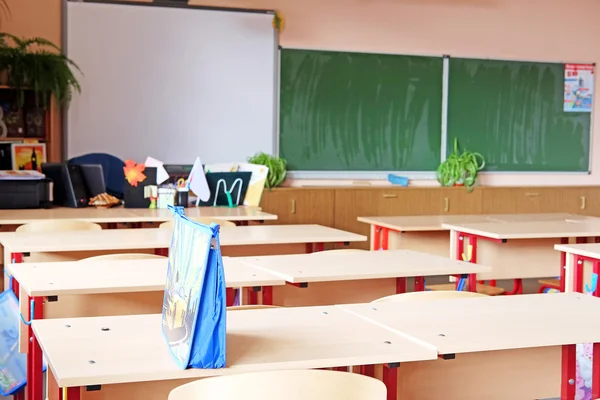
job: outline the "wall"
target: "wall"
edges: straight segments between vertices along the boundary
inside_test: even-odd
[[[61,43],[61,0],[8,0],[8,4],[10,8],[10,15],[6,16],[2,15],[0,30],[19,36],[34,37],[42,37],[51,41],[57,44]],[[50,129],[50,141],[47,146],[48,157],[48,161],[59,161],[62,157],[62,140],[60,114],[55,108],[53,111],[52,125]]]
[[[448,54],[455,56],[562,62],[600,62],[600,47],[596,43],[600,30],[597,18],[600,13],[600,2],[591,0],[320,0],[191,0],[192,4],[250,8],[279,9],[286,18],[286,28],[281,36],[281,45],[286,47],[434,55]],[[59,0],[10,0],[13,11],[13,21],[7,28],[25,35],[39,34],[54,40],[60,34]],[[481,183],[488,185],[600,185],[600,128],[593,137],[593,173],[589,175],[575,174],[502,174],[482,176]],[[596,101],[594,125],[600,127],[600,102]]]

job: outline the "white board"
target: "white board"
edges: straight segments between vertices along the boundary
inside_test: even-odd
[[[192,164],[198,155],[207,163],[243,161],[258,151],[273,153],[275,149],[276,69],[277,40],[272,24],[272,14],[154,6],[67,2],[66,52],[79,65],[84,75],[80,77],[82,93],[74,96],[67,113],[67,158],[95,152],[110,153],[120,158],[143,162],[148,155],[167,163]]]

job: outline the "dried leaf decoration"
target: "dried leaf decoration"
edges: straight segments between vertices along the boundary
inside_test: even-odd
[[[285,27],[285,20],[282,14],[278,11],[276,11],[272,21],[273,26],[276,31],[281,32]]]
[[[124,171],[125,177],[129,184],[137,188],[139,182],[143,182],[146,178],[145,174],[142,172],[146,169],[144,164],[137,164],[131,160],[126,160],[125,162]]]

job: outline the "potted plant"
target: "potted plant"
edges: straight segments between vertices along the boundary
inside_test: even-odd
[[[438,182],[443,186],[466,186],[468,191],[472,191],[479,171],[485,166],[485,158],[479,153],[465,150],[459,153],[458,141],[457,137],[454,141],[454,151],[437,168],[436,173]]]
[[[37,37],[28,39],[19,37],[6,33],[0,33],[0,72],[5,84],[17,90],[19,107],[24,105],[24,90],[33,90],[36,103],[46,108],[53,96],[59,105],[66,104],[70,100],[74,90],[80,92],[81,88],[79,83],[73,72],[72,68],[79,70],[78,66],[71,60],[54,44],[46,39]]]
[[[248,162],[254,164],[263,165],[269,168],[269,170],[265,184],[267,188],[273,188],[278,186],[285,180],[287,172],[287,163],[285,159],[267,154],[267,153],[262,152],[248,158]]]

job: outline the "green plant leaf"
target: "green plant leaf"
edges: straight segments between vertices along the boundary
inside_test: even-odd
[[[20,38],[14,35],[6,33],[0,33],[0,70],[7,75],[7,84],[17,89],[19,106],[24,106],[24,90],[34,90],[36,105],[45,107],[49,105],[50,100],[53,96],[59,105],[67,103],[71,98],[74,91],[81,92],[81,87],[73,71],[74,70],[81,72],[79,67],[63,53],[60,48],[50,41],[41,37],[25,38]]]
[[[287,162],[285,159],[273,156],[263,152],[255,154],[254,156],[248,158],[248,162],[253,164],[264,165],[269,168],[269,170],[265,184],[269,188],[273,188],[278,186],[285,180],[287,172]]]

